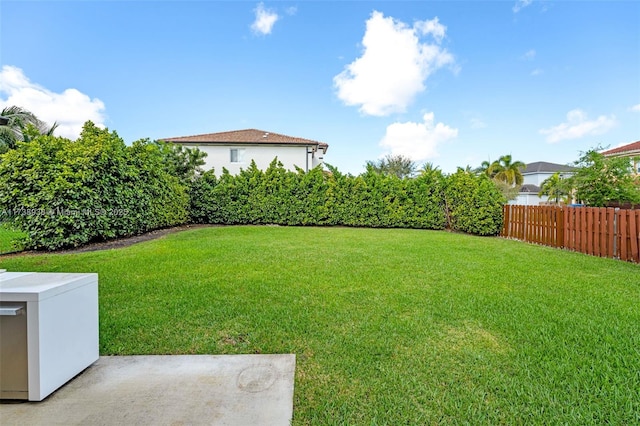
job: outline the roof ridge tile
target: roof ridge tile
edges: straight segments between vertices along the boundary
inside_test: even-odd
[[[166,138],[160,139],[166,142],[183,143],[191,142],[194,143],[200,143],[223,144],[227,143],[268,144],[289,144],[318,145],[326,148],[329,144],[309,139],[287,135],[279,133],[252,128],[248,129],[200,134],[196,135]]]

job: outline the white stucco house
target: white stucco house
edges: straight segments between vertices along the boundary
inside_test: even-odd
[[[324,155],[328,149],[328,144],[312,140],[255,129],[242,130],[213,133],[190,136],[166,138],[161,140],[166,142],[179,144],[187,148],[197,148],[207,154],[204,167],[206,171],[213,168],[216,175],[220,176],[224,167],[232,174],[238,174],[240,170],[248,168],[253,159],[259,169],[265,170],[276,156],[286,169],[293,171],[298,167],[306,171],[324,163]]]
[[[525,169],[522,171],[523,179],[523,184],[516,199],[509,201],[509,204],[526,205],[538,205],[549,200],[547,196],[542,197],[538,196],[542,183],[558,171],[561,177],[567,177],[573,174],[575,167],[565,165],[546,162],[535,162],[527,164]]]

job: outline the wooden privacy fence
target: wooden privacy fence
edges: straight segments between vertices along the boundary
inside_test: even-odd
[[[580,252],[596,256],[621,259],[627,261],[640,262],[640,210],[605,208],[550,206],[505,205],[503,210],[504,214],[504,222],[501,236]]]

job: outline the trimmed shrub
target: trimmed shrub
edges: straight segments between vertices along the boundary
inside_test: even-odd
[[[485,236],[499,234],[503,223],[503,217],[502,208],[506,200],[501,192],[494,182],[485,175],[477,176],[459,168],[457,172],[447,177],[445,189],[445,201],[449,227],[453,230]]]
[[[97,128],[93,123],[87,121],[78,140],[74,141],[59,137],[39,136],[27,143],[18,143],[17,147],[3,155],[0,160],[0,209],[14,226],[27,234],[24,243],[25,248],[53,250],[66,247],[74,247],[93,241],[132,235],[163,227],[186,223],[189,218],[188,212],[189,202],[187,190],[177,177],[164,171],[162,154],[158,146],[145,141],[138,141],[128,148],[116,133]]]

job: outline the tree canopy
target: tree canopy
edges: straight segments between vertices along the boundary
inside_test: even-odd
[[[560,172],[557,172],[542,182],[540,192],[539,190],[538,196],[547,196],[551,200],[555,201],[555,203],[564,202],[569,202],[571,191],[569,180],[560,176]]]
[[[480,174],[484,174],[491,178],[505,183],[510,186],[515,186],[522,185],[523,181],[522,171],[526,166],[522,161],[513,161],[512,155],[502,155],[498,160],[492,162],[488,161],[483,161],[481,165],[477,170]]]
[[[596,148],[583,153],[575,163],[578,168],[574,175],[569,178],[570,185],[574,192],[575,198],[586,205],[596,207],[603,207],[613,203],[640,203],[640,188],[639,183],[632,174],[632,166],[628,158],[620,157],[606,157]]]
[[[4,108],[0,114],[7,122],[4,124],[0,124],[0,153],[3,153],[11,149],[15,149],[17,142],[27,142],[39,135],[46,135],[51,136],[57,127],[57,122],[50,126],[41,120],[33,113],[19,106],[10,106]]]
[[[512,155],[503,155],[498,160],[492,161],[483,161],[480,166],[474,171],[478,174],[487,176],[492,180],[508,200],[516,198],[524,179],[522,173],[526,165],[520,161],[513,161]]]
[[[402,179],[413,177],[417,169],[416,163],[409,158],[402,155],[396,155],[388,154],[382,159],[375,161],[368,161],[366,164],[367,170],[386,175],[392,175]]]

